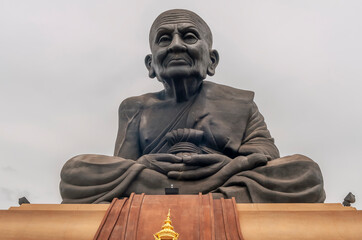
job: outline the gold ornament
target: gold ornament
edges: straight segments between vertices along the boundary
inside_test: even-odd
[[[155,239],[156,240],[178,240],[179,234],[175,232],[173,226],[171,225],[170,212],[170,208],[168,212],[167,218],[164,222],[164,225],[162,226],[162,230],[158,232],[153,235]]]

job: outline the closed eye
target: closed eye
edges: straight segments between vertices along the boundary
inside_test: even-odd
[[[167,46],[171,43],[172,39],[171,36],[165,34],[165,35],[160,36],[157,42],[159,44],[157,45],[163,46]]]
[[[188,32],[184,34],[183,37],[183,41],[188,44],[192,44],[196,43],[199,39],[198,38],[195,34],[191,32]]]

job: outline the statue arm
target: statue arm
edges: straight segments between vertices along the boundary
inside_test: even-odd
[[[325,194],[323,188],[323,179],[319,167],[310,159],[301,155],[296,155],[279,158],[279,152],[268,130],[263,117],[260,113],[254,101],[252,104],[250,118],[249,118],[242,143],[238,151],[241,156],[235,158],[233,161],[243,156],[253,163],[249,169],[241,169],[239,166],[239,172],[231,172],[230,177],[212,192],[215,198],[224,197],[235,197],[237,202],[323,202],[325,198]],[[266,160],[274,160],[267,163]]]
[[[139,145],[139,123],[142,110],[142,98],[136,97],[127,99],[120,104],[119,111],[119,127],[115,146],[114,157],[108,156],[91,154],[79,155],[67,161],[61,172],[61,176],[60,191],[63,199],[63,203],[98,203],[106,201],[110,201],[115,197],[127,196],[126,191],[143,192],[149,192],[147,188],[151,182],[160,184],[163,181],[167,181],[167,176],[164,175],[164,171],[167,172],[169,168],[173,170],[174,168],[171,163],[161,162],[165,156],[153,155],[141,156],[141,149]],[[175,155],[169,158],[175,162],[179,161]],[[160,191],[160,189],[155,188],[149,189]],[[155,159],[160,159],[159,165]],[[161,185],[168,186],[166,183]]]
[[[277,148],[274,143],[274,139],[272,138],[262,115],[259,111],[255,103],[253,101],[250,113],[250,117],[248,121],[243,139],[241,145],[238,150],[239,155],[247,156],[254,153],[259,153],[265,155],[270,160],[274,159],[279,158],[279,152]]]
[[[123,158],[136,160],[141,156],[141,152],[139,144],[139,122],[142,109],[142,105],[140,100],[136,97],[125,99],[121,104],[118,111],[119,120],[118,127],[118,131],[115,145],[114,156]]]

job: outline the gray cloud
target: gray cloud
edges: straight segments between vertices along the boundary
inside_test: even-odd
[[[1,171],[8,172],[16,172],[16,169],[11,166],[5,166],[1,168]]]

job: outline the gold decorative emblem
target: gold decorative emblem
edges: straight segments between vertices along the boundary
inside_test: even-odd
[[[156,240],[178,240],[179,234],[175,232],[173,226],[171,225],[170,212],[170,208],[168,212],[167,218],[164,222],[164,225],[162,226],[162,230],[158,232],[153,235],[155,239]]]

